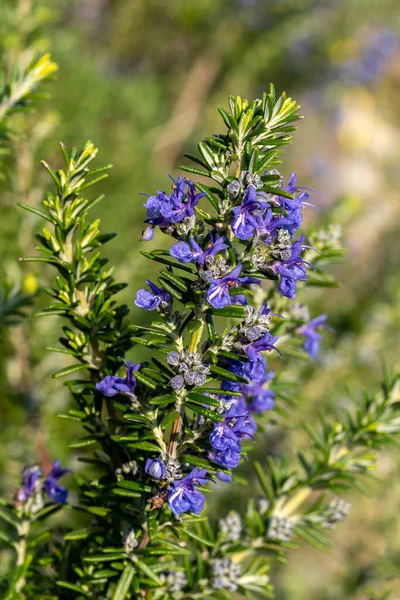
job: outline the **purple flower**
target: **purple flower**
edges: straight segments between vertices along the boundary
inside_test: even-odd
[[[28,466],[23,469],[22,474],[23,485],[17,492],[16,497],[18,502],[25,503],[32,495],[35,490],[38,480],[42,476],[42,472],[38,465]]]
[[[96,388],[107,397],[112,397],[119,393],[124,394],[129,396],[133,394],[136,386],[136,377],[132,374],[140,369],[140,364],[134,364],[131,360],[129,363],[124,360],[123,361],[126,367],[126,374],[125,378],[117,376],[106,376],[103,380],[96,384]]]
[[[150,196],[144,206],[147,210],[147,217],[144,222],[151,224],[145,230],[143,234],[142,240],[151,240],[154,236],[154,227],[159,226],[161,230],[165,231],[171,226],[181,221],[186,218],[194,216],[194,208],[202,197],[206,194],[202,193],[196,193],[194,183],[178,176],[176,182],[171,178],[173,182],[173,192],[169,195],[163,192],[159,192],[154,196]]]
[[[137,296],[135,302],[136,306],[144,309],[150,311],[157,309],[160,305],[163,307],[169,304],[172,300],[170,294],[164,289],[157,286],[147,279],[146,282],[152,291],[142,289],[137,292]]]
[[[59,479],[65,474],[71,471],[69,468],[62,469],[60,460],[56,460],[54,463],[51,471],[43,483],[43,486],[48,495],[50,500],[56,503],[65,504],[67,500],[68,490],[57,483],[58,479]]]
[[[245,196],[240,206],[235,207],[233,210],[234,217],[231,226],[232,231],[239,239],[244,240],[251,238],[260,227],[263,221],[263,216],[267,211],[272,217],[272,212],[270,208],[265,196],[261,193],[257,193],[256,189],[253,185],[249,185]]]
[[[246,437],[252,436],[254,432],[254,428],[249,418],[243,398],[235,398],[232,403],[228,411],[224,412],[225,421],[221,423],[216,423],[210,435],[210,443],[213,449],[217,451],[216,458],[217,462],[223,466],[229,468],[234,468],[240,463],[241,440]]]
[[[251,283],[260,284],[260,280],[253,277],[247,276],[239,277],[242,267],[242,265],[237,265],[231,272],[218,279],[210,279],[211,284],[207,292],[207,299],[213,307],[219,309],[232,304],[232,299],[229,293],[229,289],[233,287],[237,287],[241,284],[249,284]]]
[[[280,275],[279,290],[282,295],[292,299],[295,297],[297,285],[297,281],[305,281],[307,277],[306,265],[310,265],[299,256],[303,249],[304,236],[300,236],[297,241],[292,244],[291,249],[291,254],[290,259],[278,261],[274,264],[273,268],[276,274]]]
[[[198,515],[202,510],[204,505],[205,499],[202,493],[196,489],[195,485],[204,485],[209,481],[205,476],[207,472],[205,468],[199,470],[196,466],[191,472],[181,480],[177,480],[172,483],[172,489],[169,494],[168,500],[168,504],[175,516],[190,511]]]
[[[263,337],[250,344],[245,347],[245,352],[248,358],[248,362],[244,367],[244,373],[251,381],[261,381],[265,375],[266,369],[266,362],[261,352],[276,350],[281,356],[281,352],[275,347],[275,342],[279,339],[278,336],[273,336],[268,332],[266,332]]]
[[[269,373],[265,373],[258,381],[250,381],[247,384],[228,381],[223,381],[221,388],[227,391],[226,397],[229,397],[229,390],[240,392],[246,400],[246,407],[249,412],[259,414],[267,410],[272,410],[274,406],[275,393],[266,386],[274,376],[274,372],[270,371]],[[241,369],[241,375],[246,376],[244,369]]]
[[[192,238],[191,238],[189,243],[181,241],[174,245],[170,250],[171,255],[182,263],[186,263],[194,261],[204,266],[207,257],[214,256],[221,251],[229,247],[225,242],[225,237],[218,238],[214,241],[211,232],[210,235],[211,241],[206,246],[205,250],[202,250],[198,243]]]
[[[306,187],[296,185],[296,174],[293,172],[287,185],[284,189],[291,194],[301,193],[293,199],[289,199],[278,195],[277,200],[282,207],[282,212],[286,211],[284,226],[289,232],[292,237],[302,223],[302,211],[305,205],[313,206],[306,201],[310,198],[310,194],[313,190]]]
[[[301,335],[305,337],[305,341],[303,347],[304,349],[311,357],[316,358],[318,354],[320,341],[322,339],[322,335],[316,330],[326,327],[325,322],[327,319],[327,315],[323,314],[310,321],[296,330]]]
[[[165,479],[167,476],[167,469],[163,462],[159,458],[153,459],[148,458],[145,464],[145,472],[154,479],[159,480]]]

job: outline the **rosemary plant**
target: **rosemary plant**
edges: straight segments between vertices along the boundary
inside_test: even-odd
[[[59,315],[66,321],[59,347],[51,349],[70,357],[70,364],[54,374],[55,378],[71,376],[66,383],[77,405],[59,418],[81,422],[85,435],[70,446],[85,452],[79,459],[93,468],[75,474],[80,500],[68,502],[68,491],[58,480],[68,472],[56,461],[50,473],[43,475],[38,466],[27,467],[13,502],[3,501],[0,515],[8,526],[0,538],[16,550],[16,566],[3,586],[6,600],[19,598],[168,599],[232,598],[232,592],[249,599],[273,596],[269,573],[272,558],[282,559],[299,537],[321,548],[330,543],[323,532],[345,518],[350,504],[338,494],[350,487],[362,487],[360,476],[369,475],[378,451],[400,430],[397,377],[387,375],[382,391],[361,401],[340,420],[323,418],[320,429],[307,426],[311,450],[298,453],[298,466],[289,460],[248,463],[247,471],[257,473],[260,489],[249,491],[248,507],[244,517],[233,511],[218,523],[206,516],[205,497],[221,481],[222,493],[227,493],[236,469],[275,414],[287,414],[287,397],[283,378],[267,369],[266,358],[272,354],[285,356],[316,357],[327,316],[310,316],[306,305],[293,301],[300,287],[337,284],[322,268],[343,255],[336,230],[312,231],[309,244],[297,233],[312,190],[298,186],[294,174],[286,185],[277,169],[280,148],[291,142],[299,106],[284,94],[278,98],[272,85],[268,94],[253,102],[231,97],[228,111],[220,110],[226,130],[199,143],[199,156],[186,155],[196,165],[181,167],[202,182],[177,177],[170,192],[158,192],[147,198],[143,245],[160,233],[172,238],[169,250],[143,250],[142,255],[161,266],[157,279],[137,292],[135,305],[153,314],[146,325],[131,324],[128,307],[115,299],[125,284],[117,283],[101,249],[115,234],[100,234],[98,219],[90,220],[89,213],[104,196],[88,197],[86,190],[107,176],[108,167],[92,168],[98,150],[90,142],[80,151],[61,148],[66,167],[56,171],[44,162],[55,188],[45,196],[43,211],[23,204],[46,222],[37,238],[42,255],[20,259],[51,265],[58,272],[53,286],[44,289],[52,301],[36,317]],[[79,512],[86,521],[84,528],[41,523],[62,508]],[[127,355],[132,346],[149,348],[151,358],[136,365]]]

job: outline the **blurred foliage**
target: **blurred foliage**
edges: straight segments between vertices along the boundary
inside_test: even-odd
[[[348,407],[348,389],[374,384],[382,377],[380,363],[383,352],[389,363],[399,360],[400,280],[397,267],[400,250],[400,204],[398,196],[400,147],[400,10],[397,0],[175,0],[82,0],[63,4],[58,0],[2,0],[0,7],[0,63],[5,75],[15,61],[25,65],[49,50],[59,67],[58,80],[47,85],[53,100],[35,100],[36,111],[27,115],[14,114],[10,120],[11,136],[2,159],[5,177],[1,183],[0,275],[10,289],[33,293],[37,286],[35,266],[19,268],[15,260],[23,253],[31,254],[31,230],[37,226],[36,216],[16,209],[17,201],[38,206],[46,184],[36,176],[39,156],[57,165],[60,157],[51,155],[61,138],[70,147],[92,138],[115,167],[104,187],[109,199],[99,210],[109,230],[119,231],[118,241],[107,246],[108,257],[118,265],[116,276],[131,283],[122,296],[132,309],[132,293],[149,268],[134,249],[142,227],[141,191],[151,192],[164,185],[163,171],[175,174],[184,150],[193,150],[194,141],[216,127],[215,105],[224,105],[229,92],[251,97],[259,95],[269,80],[299,98],[308,119],[299,127],[298,142],[289,152],[291,168],[298,172],[300,183],[314,188],[318,213],[308,209],[320,222],[341,224],[350,261],[336,270],[343,287],[329,292],[314,289],[315,315],[321,302],[326,307],[334,333],[326,335],[324,357],[316,364],[300,362],[287,379],[304,379],[301,395],[284,428],[272,428],[260,453],[278,455],[302,439],[297,426],[322,406],[333,412]],[[278,572],[279,599],[364,600],[396,598],[400,550],[397,511],[400,494],[398,457],[384,456],[378,464],[378,474],[387,478],[384,486],[376,486],[374,501],[357,498],[348,522],[335,536],[334,550],[325,556],[304,550]],[[67,396],[48,375],[66,364],[61,357],[48,356],[42,348],[54,344],[55,326],[49,318],[9,328],[0,340],[0,413],[3,424],[0,449],[1,485],[8,492],[16,486],[21,465],[37,457],[46,466],[52,456],[64,457],[70,431],[54,416],[66,408]],[[219,503],[225,510],[228,499],[221,495]],[[70,456],[70,467],[80,468]]]

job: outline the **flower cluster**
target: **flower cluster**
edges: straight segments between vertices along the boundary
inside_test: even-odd
[[[22,486],[16,493],[15,498],[17,505],[26,505],[29,501],[31,511],[34,512],[39,509],[44,505],[44,497],[46,494],[51,502],[56,503],[65,504],[68,496],[68,490],[58,484],[58,480],[71,470],[67,468],[63,469],[59,460],[56,460],[51,470],[47,476],[43,479],[43,473],[38,465],[30,466],[25,467],[22,472]]]
[[[210,370],[209,365],[204,362],[200,353],[193,353],[185,349],[180,352],[170,352],[165,359],[168,364],[177,374],[168,382],[174,390],[181,390],[185,385],[194,386],[202,386],[206,381],[206,377]]]
[[[155,196],[149,196],[147,201],[144,206],[147,210],[147,217],[145,222],[150,224],[143,233],[142,239],[147,241],[153,239],[154,235],[154,229],[157,225],[163,232],[171,234],[175,231],[189,231],[194,225],[194,209],[198,202],[204,195],[204,193],[196,193],[194,183],[178,177],[175,182],[171,177],[173,184],[173,191],[169,196],[164,192],[157,192]]]

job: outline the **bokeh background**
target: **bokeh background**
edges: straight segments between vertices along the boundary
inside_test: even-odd
[[[42,99],[33,115],[13,118],[17,132],[11,154],[3,157],[5,175],[0,184],[0,280],[29,293],[48,282],[52,272],[17,264],[18,255],[34,253],[33,235],[40,225],[34,215],[17,210],[17,201],[38,205],[49,183],[39,164],[41,158],[58,168],[61,164],[58,142],[80,146],[90,138],[100,149],[100,162],[114,164],[111,177],[101,185],[108,198],[96,208],[106,231],[118,231],[118,237],[106,247],[107,255],[116,266],[116,278],[130,283],[124,298],[132,309],[132,320],[143,319],[133,305],[134,292],[148,275],[148,263],[138,252],[144,212],[141,193],[167,188],[166,173],[178,174],[184,151],[194,151],[197,140],[222,128],[216,107],[226,105],[229,94],[258,98],[271,82],[299,101],[306,119],[301,122],[292,147],[286,151],[282,171],[286,178],[295,170],[299,183],[314,188],[316,210],[307,209],[307,222],[340,226],[348,260],[333,269],[342,287],[309,292],[298,299],[309,303],[313,317],[326,311],[334,331],[326,336],[319,360],[310,364],[292,358],[289,378],[299,383],[290,417],[265,435],[257,452],[278,454],[304,444],[299,424],[314,419],[320,407],[333,414],[346,405],[349,394],[379,386],[382,359],[398,367],[400,344],[398,329],[400,321],[400,5],[396,0],[73,0],[0,0],[0,61],[4,67],[16,58],[49,50],[59,66],[58,79],[45,87],[52,99]],[[373,497],[352,494],[353,509],[349,521],[333,532],[334,549],[326,555],[305,546],[289,555],[289,565],[272,568],[278,600],[400,599],[400,456],[396,450],[381,456],[378,471],[385,481],[369,486]],[[51,379],[51,373],[64,365],[63,356],[44,351],[46,346],[56,346],[61,321],[29,318],[12,328],[0,330],[0,488],[8,494],[17,486],[22,465],[38,459],[45,467],[57,456],[77,470],[83,467],[67,444],[75,433],[74,426],[55,417],[71,402],[60,382]],[[224,515],[233,493],[221,486],[216,508]],[[243,505],[246,487],[233,490]],[[38,294],[35,310],[45,302]]]

